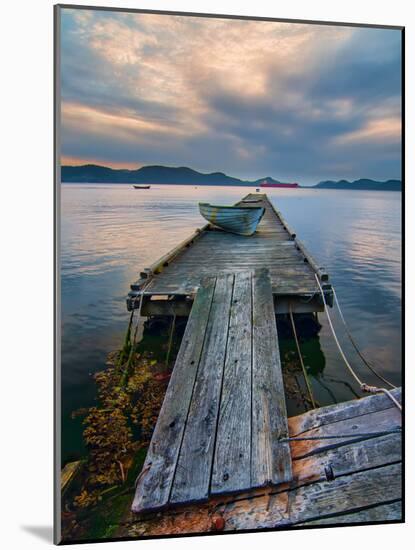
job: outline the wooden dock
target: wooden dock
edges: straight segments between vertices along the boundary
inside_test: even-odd
[[[206,504],[190,504],[177,509],[166,510],[163,514],[132,515],[128,529],[128,535],[138,537],[205,533],[213,531],[238,531],[328,525],[397,522],[403,521],[402,508],[402,460],[401,413],[386,395],[378,394],[340,404],[320,408],[289,419],[288,424],[290,437],[304,439],[290,441],[293,470],[293,480],[268,490],[253,489],[242,494],[226,496],[212,496]],[[397,400],[401,401],[401,389],[391,391]],[[335,435],[347,435],[351,438],[330,439]]]
[[[401,412],[385,394],[379,394],[350,402],[317,409],[287,420],[275,314],[323,311],[323,303],[316,279],[320,282],[327,302],[331,305],[332,291],[327,272],[316,263],[266,195],[250,194],[237,204],[265,207],[265,213],[256,233],[251,238],[234,235],[206,225],[142,273],[129,295],[128,306],[132,310],[140,304],[142,315],[183,315],[189,318],[143,468],[138,478],[132,509],[131,536],[153,536],[204,532],[214,530],[248,530],[342,523],[401,521]],[[400,399],[398,388],[392,392]]]
[[[197,293],[168,388],[142,471],[138,480],[133,510],[140,512],[191,502],[203,502],[213,495],[233,493],[286,482],[292,479],[291,462],[288,442],[281,442],[288,434],[287,417],[270,278],[267,270],[262,269],[254,272],[241,272],[203,279]]]
[[[276,313],[288,313],[290,306],[294,313],[322,311],[323,305],[314,274],[317,274],[323,287],[327,302],[331,304],[332,297],[328,274],[313,258],[280,213],[274,207],[265,194],[248,194],[236,204],[251,207],[264,206],[265,213],[254,235],[249,237],[228,233],[208,224],[197,230],[184,241],[148,268],[142,270],[140,277],[131,287],[127,303],[129,310],[137,306],[139,294],[143,294],[142,314],[147,316],[154,315],[189,315],[193,298],[199,287],[202,278],[225,273],[234,273],[263,268],[269,269]]]

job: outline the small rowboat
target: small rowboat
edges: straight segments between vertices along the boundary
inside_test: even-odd
[[[151,186],[149,185],[133,185],[134,189],[150,189]]]
[[[263,207],[222,206],[217,206],[206,203],[199,203],[199,209],[202,216],[212,224],[226,231],[240,235],[249,236],[255,233],[257,227],[265,211]]]

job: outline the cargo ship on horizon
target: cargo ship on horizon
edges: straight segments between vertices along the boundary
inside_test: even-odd
[[[263,180],[260,185],[261,189],[262,187],[269,188],[296,188],[300,187],[298,183],[292,183],[272,182],[268,180]]]

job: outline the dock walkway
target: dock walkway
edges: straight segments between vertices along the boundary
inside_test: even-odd
[[[244,270],[203,279],[196,295],[170,381],[142,471],[138,480],[132,511],[140,512],[164,508],[171,505],[206,501],[212,496],[239,492],[286,482],[292,480],[292,470],[289,443],[279,441],[289,435],[271,282],[268,270],[260,269],[253,272]]]
[[[314,260],[265,195],[250,194],[237,204],[264,206],[265,213],[256,233],[249,238],[227,233],[208,224],[143,272],[140,279],[133,284],[128,303],[130,309],[140,307],[141,315],[189,315],[188,321],[143,468],[138,478],[132,511],[140,514],[132,516],[130,536],[150,536],[206,532],[213,530],[248,530],[343,523],[398,521],[402,520],[401,441],[401,413],[388,396],[380,394],[349,402],[316,409],[294,418],[287,419],[275,313],[322,311],[323,306],[316,275],[329,304],[332,292],[327,273]],[[400,388],[391,392],[400,400]]]
[[[347,402],[320,408],[289,419],[289,436],[294,439],[290,442],[293,471],[293,480],[270,490],[258,489],[235,495],[211,497],[205,505],[188,505],[178,510],[167,510],[162,515],[150,514],[146,517],[132,518],[128,535],[150,537],[171,534],[203,533],[218,529],[217,517],[221,519],[221,531],[235,531],[328,525],[403,522],[402,499],[403,493],[402,470],[402,434],[393,432],[401,427],[402,421],[400,412],[386,395],[378,394]],[[401,389],[391,390],[395,398],[401,401]],[[351,434],[350,438],[330,439],[339,434]]]
[[[143,315],[177,314],[186,315],[190,314],[191,303],[184,298],[194,296],[198,289],[202,278],[225,273],[235,273],[262,268],[269,270],[273,295],[277,298],[275,313],[287,313],[290,306],[294,313],[299,312],[322,311],[322,303],[315,277],[317,273],[325,292],[327,302],[331,303],[331,289],[326,271],[315,261],[278,211],[274,207],[265,194],[256,193],[248,195],[236,204],[251,207],[264,206],[265,212],[255,234],[249,237],[229,233],[208,224],[191,235],[183,242],[142,272],[139,280],[132,284],[127,304],[129,309],[136,307],[138,295],[143,294]]]

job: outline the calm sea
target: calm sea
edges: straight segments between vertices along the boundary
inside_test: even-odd
[[[94,403],[95,389],[91,374],[104,368],[107,353],[119,348],[128,322],[125,300],[131,282],[137,278],[141,269],[149,265],[204,223],[198,211],[197,202],[202,201],[231,205],[253,189],[239,188],[175,186],[152,186],[150,190],[136,191],[129,185],[63,184],[61,196],[62,354],[62,449],[63,461],[79,457],[83,452],[81,420],[72,420],[71,411]],[[393,383],[399,385],[401,381],[401,193],[296,189],[292,190],[268,189],[267,194],[321,265],[326,267],[354,336],[363,351]],[[317,343],[318,353],[309,351],[309,363],[313,363],[313,389],[320,405],[352,399],[355,385],[345,369],[334,345],[324,315],[320,314],[319,319],[323,326]],[[369,384],[379,382],[361,364],[344,335],[339,319],[335,317],[341,341],[358,371]]]

